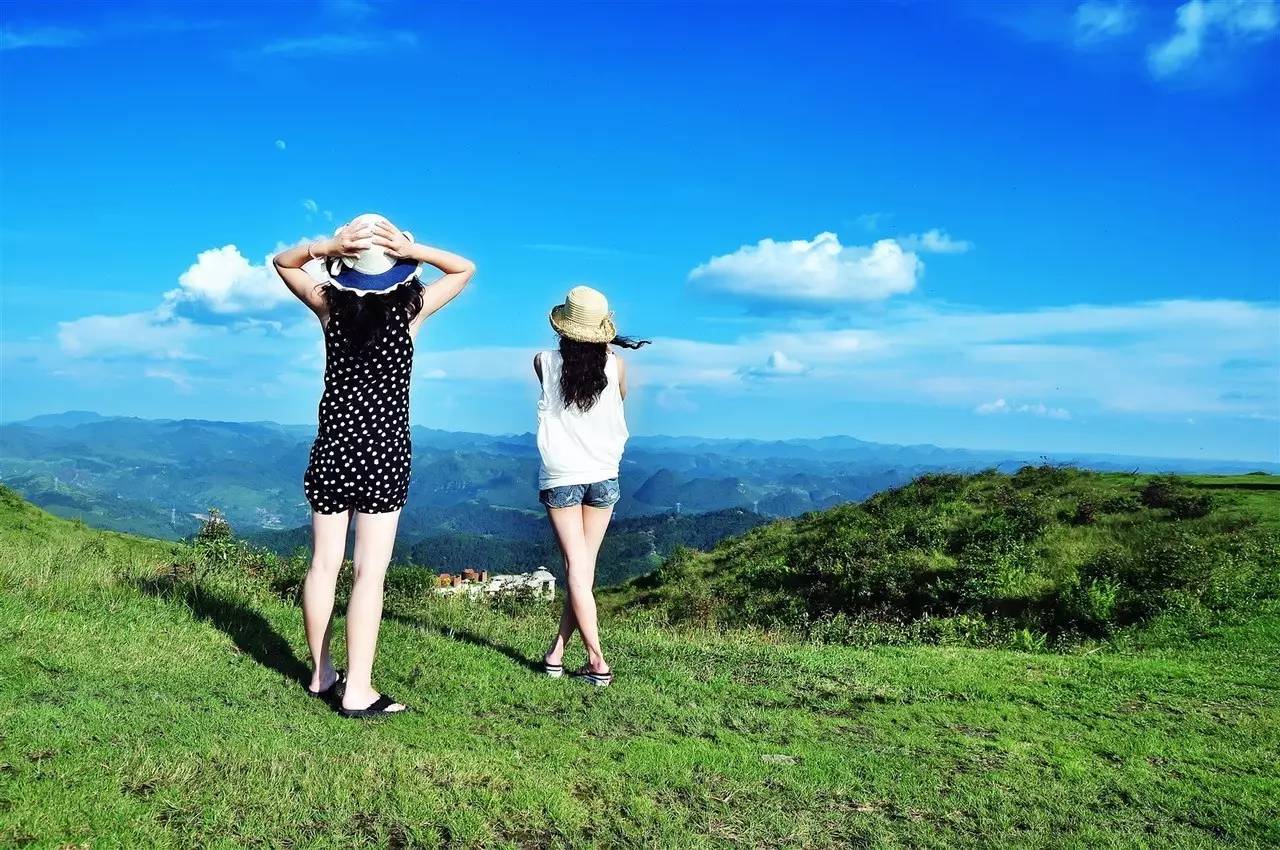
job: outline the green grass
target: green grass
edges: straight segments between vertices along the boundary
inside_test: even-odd
[[[7,847],[830,847],[1265,847],[1280,844],[1280,676],[1280,612],[1270,608],[1211,630],[1203,640],[1155,649],[1071,655],[928,646],[863,648],[809,645],[775,635],[668,630],[642,622],[606,623],[605,633],[619,680],[604,691],[534,676],[524,662],[539,652],[551,626],[550,611],[511,613],[392,592],[377,671],[379,684],[414,707],[409,715],[378,723],[345,721],[304,694],[300,611],[272,591],[254,561],[204,569],[185,547],[102,532],[50,517],[0,490],[0,846]]]

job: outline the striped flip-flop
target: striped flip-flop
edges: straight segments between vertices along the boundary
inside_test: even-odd
[[[588,666],[584,666],[573,672],[571,676],[589,683],[598,687],[606,687],[610,685],[614,678],[614,674],[612,670],[601,673],[590,670]]]
[[[564,668],[562,664],[551,664],[544,658],[542,662],[542,670],[545,675],[552,678],[560,678],[564,672]]]

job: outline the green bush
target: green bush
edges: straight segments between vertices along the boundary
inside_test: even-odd
[[[1172,516],[1178,519],[1194,519],[1206,516],[1210,513],[1213,507],[1212,495],[1206,493],[1181,493],[1176,495],[1168,507]]]
[[[1280,545],[1254,512],[1214,511],[1215,501],[1180,478],[1157,475],[1135,489],[1116,490],[1120,478],[1042,464],[1010,476],[990,471],[971,476],[931,475],[864,501],[763,527],[707,553],[679,552],[652,574],[631,584],[635,606],[660,605],[669,621],[720,627],[784,628],[814,640],[955,642],[1029,649],[1106,636],[1162,618],[1185,617],[1189,623],[1280,596]]]
[[[1213,500],[1211,494],[1192,492],[1186,479],[1173,476],[1159,476],[1150,480],[1141,491],[1142,502],[1149,507],[1168,510],[1171,516],[1178,519],[1194,519],[1203,517],[1209,514],[1213,507]]]
[[[1072,524],[1077,525],[1089,525],[1095,523],[1100,509],[1098,503],[1090,497],[1084,497],[1077,504],[1074,512],[1071,517]]]
[[[1109,514],[1124,513],[1132,513],[1142,510],[1143,504],[1137,495],[1130,493],[1108,494],[1097,503],[1101,512]]]

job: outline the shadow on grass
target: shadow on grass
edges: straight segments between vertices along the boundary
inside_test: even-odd
[[[542,672],[541,661],[529,658],[511,646],[498,642],[478,633],[464,629],[437,625],[416,617],[388,610],[384,615],[384,620],[393,620],[426,631],[433,632],[448,640],[454,640],[493,651],[505,656],[516,664],[536,672]]]
[[[258,663],[304,685],[309,682],[310,670],[295,654],[288,642],[260,613],[238,601],[196,587],[176,585],[163,579],[152,579],[140,582],[141,590],[148,595],[185,604],[197,618],[208,622],[229,636],[238,649]]]

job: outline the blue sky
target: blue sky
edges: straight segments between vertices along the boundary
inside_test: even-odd
[[[3,207],[3,419],[73,408],[140,416],[314,422],[323,357],[317,324],[265,267],[270,253],[368,210],[382,212],[423,240],[469,255],[480,267],[472,288],[426,326],[418,344],[412,419],[428,426],[505,433],[534,425],[529,353],[552,342],[544,313],[571,285],[588,282],[609,294],[623,330],[656,340],[633,356],[632,432],[775,438],[843,433],[886,442],[1280,460],[1279,93],[1280,3],[1220,0],[1153,2],[790,4],[421,4],[349,1],[296,4],[15,4],[6,6],[1,31]]]

